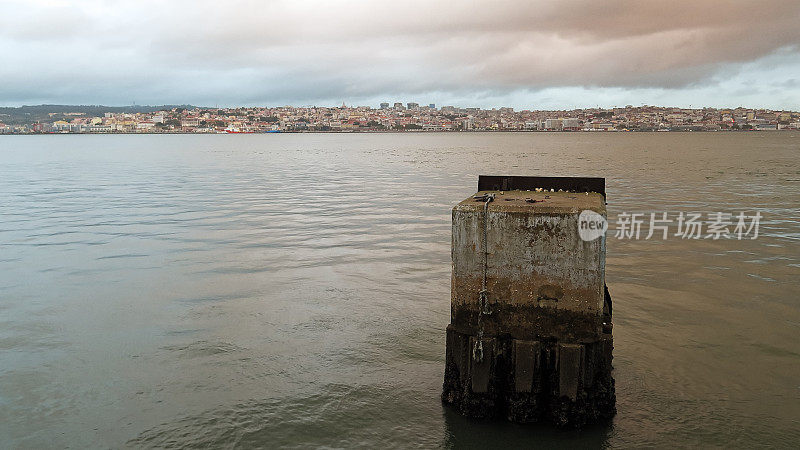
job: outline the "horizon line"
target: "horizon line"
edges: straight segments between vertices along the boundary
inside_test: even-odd
[[[358,104],[354,103],[347,105],[344,101],[343,104],[330,106],[309,104],[303,105],[286,104],[269,106],[265,105],[210,106],[201,106],[188,103],[184,104],[167,103],[161,104],[133,104],[123,105],[101,104],[60,104],[56,103],[24,104],[14,106],[0,105],[0,109],[19,109],[29,107],[84,107],[107,108],[154,108],[169,107],[173,109],[190,107],[196,109],[222,109],[261,108],[268,109],[289,107],[294,108],[367,108],[378,109],[382,108],[366,104]],[[795,112],[800,110],[780,108],[745,106],[691,106],[643,104],[639,105],[629,104],[622,106],[596,106],[550,109],[519,108],[508,106],[481,107],[477,106],[459,106],[448,104],[441,105],[434,108],[450,107],[461,109],[496,110],[509,108],[515,111],[567,111],[601,109],[616,109],[639,108],[689,109],[694,110],[711,109],[722,110],[729,109],[733,110],[738,109],[768,110],[777,111],[788,111]],[[435,103],[424,104],[426,103],[410,102],[384,102],[390,104],[401,103],[405,106],[409,103],[415,103],[421,108],[427,108]]]

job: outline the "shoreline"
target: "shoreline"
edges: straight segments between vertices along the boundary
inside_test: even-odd
[[[17,133],[0,133],[0,136],[63,135],[246,135],[285,134],[452,134],[461,133],[465,134],[476,133],[527,133],[550,134],[575,134],[642,133],[763,133],[800,131],[800,129],[770,129],[768,130],[613,130],[572,130],[568,131],[560,130],[547,131],[543,130],[472,130],[468,131],[460,130],[350,130],[343,131],[327,130],[323,131],[311,130],[295,130],[227,133],[223,132],[201,132],[179,131],[157,132],[39,132]]]

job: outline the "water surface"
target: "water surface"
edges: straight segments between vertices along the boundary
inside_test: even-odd
[[[0,438],[1,446],[30,448],[151,446],[426,447],[545,446],[559,444],[594,446],[793,446],[800,436],[800,133],[358,134],[0,136]],[[474,191],[478,173],[606,176],[610,217],[623,212],[762,212],[758,240],[608,240],[607,281],[614,300],[615,372],[619,412],[612,424],[575,431],[467,420],[442,407],[439,400],[444,364],[444,329],[449,321],[450,208]]]

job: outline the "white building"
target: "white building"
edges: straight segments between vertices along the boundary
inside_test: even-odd
[[[545,129],[551,131],[559,131],[563,129],[563,124],[561,119],[546,119],[545,122]]]
[[[567,130],[571,130],[576,131],[580,129],[580,122],[578,118],[564,118],[566,119],[562,119],[562,129]]]

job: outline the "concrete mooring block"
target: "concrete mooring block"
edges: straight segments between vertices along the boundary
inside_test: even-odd
[[[607,419],[615,414],[614,380],[611,374],[612,347],[611,300],[605,285],[605,235],[589,241],[582,239],[579,232],[581,213],[587,210],[606,218],[604,179],[528,177],[482,177],[478,193],[455,206],[452,213],[452,249],[451,322],[447,329],[446,366],[442,400],[469,417],[504,416],[515,422],[552,422],[562,425],[578,426]]]

